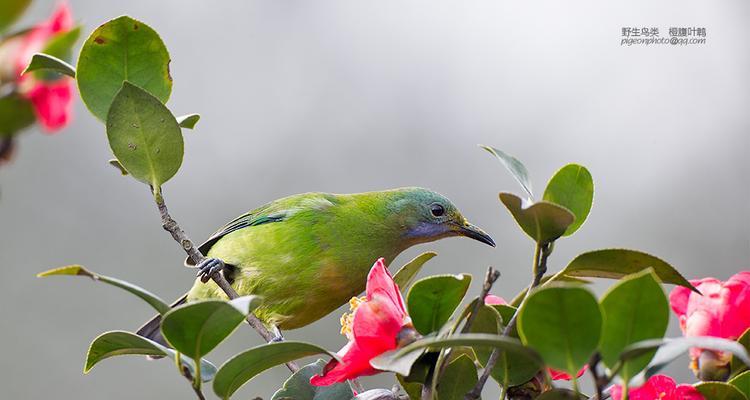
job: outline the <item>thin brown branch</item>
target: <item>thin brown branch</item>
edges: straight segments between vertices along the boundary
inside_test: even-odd
[[[607,377],[599,375],[598,366],[601,360],[601,355],[599,352],[595,352],[592,356],[589,362],[589,371],[593,379],[596,391],[596,395],[595,400],[603,400],[603,388],[607,385],[608,381]]]
[[[517,322],[518,312],[527,300],[534,288],[538,286],[547,270],[547,260],[552,251],[552,243],[543,243],[536,246],[533,264],[533,278],[525,295],[524,299],[503,331],[503,336],[510,336],[515,329]],[[492,352],[486,364],[482,374],[473,389],[465,395],[465,400],[475,400],[480,398],[483,388],[499,358],[501,351],[496,348]]]
[[[156,196],[156,201],[162,220],[162,227],[171,234],[173,238],[182,248],[196,265],[200,264],[205,260],[205,256],[203,255],[171,216],[162,195],[160,194]],[[275,337],[252,312],[245,318],[252,328],[256,330],[261,337],[267,342],[271,342]],[[231,287],[230,283],[226,280],[221,272],[216,272],[210,277],[226,294],[231,300],[240,297],[238,293]],[[300,369],[293,361],[285,364],[292,373],[296,372]]]
[[[473,308],[462,329],[461,333],[467,333],[470,329],[481,307],[481,306],[485,304],[485,299],[492,287],[495,282],[500,276],[500,272],[495,270],[491,267],[488,268],[479,298],[474,304]]]

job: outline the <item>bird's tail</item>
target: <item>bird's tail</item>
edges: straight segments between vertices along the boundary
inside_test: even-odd
[[[169,346],[160,331],[162,316],[158,314],[141,327],[140,327],[136,333],[138,335],[156,342],[165,346]],[[173,308],[185,303],[187,300],[187,293],[170,305]]]

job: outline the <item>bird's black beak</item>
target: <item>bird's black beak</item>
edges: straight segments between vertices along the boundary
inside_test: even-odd
[[[474,239],[481,242],[491,246],[495,248],[496,245],[494,241],[488,234],[478,227],[465,220],[463,224],[459,225],[457,231],[459,235]]]

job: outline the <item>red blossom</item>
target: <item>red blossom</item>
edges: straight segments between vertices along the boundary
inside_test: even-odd
[[[552,380],[564,380],[569,381],[573,378],[568,373],[550,368],[548,368],[548,372]],[[580,378],[584,374],[588,367],[588,365],[584,365],[576,374],[576,378]]]
[[[628,398],[631,400],[703,400],[704,398],[693,386],[686,384],[681,384],[677,385],[671,377],[664,375],[653,375],[643,386],[636,388],[632,388],[628,390]],[[610,392],[613,400],[621,400],[623,396],[623,391],[621,385],[613,385]]]
[[[12,65],[12,71],[19,93],[31,101],[37,120],[45,131],[51,133],[58,131],[67,125],[71,119],[72,105],[73,79],[64,76],[52,81],[41,80],[36,78],[31,74],[20,75],[30,61],[34,53],[41,52],[49,41],[56,35],[70,30],[74,26],[71,11],[67,3],[63,2],[59,4],[50,18],[34,26],[25,33],[12,39],[0,53],[10,59],[9,65]]]
[[[702,294],[695,293],[680,285],[671,291],[670,298],[671,307],[678,317],[683,334],[688,337],[701,336],[711,336],[736,340],[746,330],[750,327],[750,271],[745,271],[736,274],[724,282],[711,278],[690,281]],[[702,350],[694,347],[691,351],[691,358],[694,362],[699,358]]]
[[[384,259],[380,258],[373,266],[367,278],[366,295],[363,299],[353,298],[350,303],[353,310],[352,314],[342,317],[342,331],[350,341],[337,353],[342,361],[332,360],[325,366],[321,375],[313,376],[310,381],[313,386],[325,386],[362,376],[375,374],[379,372],[369,364],[371,359],[385,352],[398,348],[398,337],[403,328],[411,328],[411,322],[405,308],[403,299],[398,287],[394,282],[384,263]]]

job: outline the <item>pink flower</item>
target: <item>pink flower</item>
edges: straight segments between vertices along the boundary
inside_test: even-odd
[[[490,305],[507,305],[508,303],[501,297],[489,294],[485,296],[485,304]]]
[[[671,377],[664,375],[654,375],[641,387],[628,389],[628,398],[631,400],[703,400],[704,398],[693,386],[686,384],[681,384],[677,385]],[[613,385],[610,392],[613,400],[621,400],[623,396],[622,386],[618,385]]]
[[[73,80],[68,77],[61,77],[53,81],[46,81],[37,79],[31,74],[21,75],[22,71],[26,68],[34,53],[41,52],[49,41],[56,35],[70,30],[73,26],[71,11],[67,3],[60,3],[50,18],[36,25],[25,33],[8,41],[0,53],[10,58],[8,65],[13,67],[11,72],[14,77],[18,92],[31,101],[37,120],[45,131],[52,133],[61,129],[69,123],[72,111],[72,102]]]
[[[548,368],[548,371],[552,380],[563,380],[570,381],[572,378],[568,373],[550,368]],[[588,367],[588,365],[584,365],[576,374],[576,378],[580,378],[584,374]]]
[[[673,289],[670,295],[670,301],[671,307],[678,317],[683,334],[687,337],[702,336],[711,336],[737,340],[750,326],[750,271],[745,271],[736,274],[724,282],[711,278],[690,281],[703,295],[691,291],[687,288],[679,286]],[[694,347],[690,353],[694,363],[699,359],[702,350]],[[719,354],[719,358],[724,358],[728,361],[728,355]]]
[[[384,259],[380,258],[373,266],[367,278],[366,294],[364,298],[353,298],[350,302],[353,312],[342,317],[342,331],[350,341],[337,353],[342,361],[332,360],[324,367],[321,375],[313,376],[310,381],[313,386],[324,386],[365,375],[371,375],[380,372],[370,365],[371,359],[387,351],[396,349],[404,332],[413,332],[411,320],[406,312],[403,299],[398,287],[394,282],[384,263]]]

